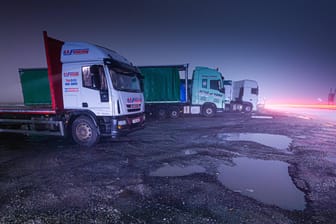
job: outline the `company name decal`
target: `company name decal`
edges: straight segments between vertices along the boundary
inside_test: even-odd
[[[78,87],[78,82],[79,72],[64,72],[63,75],[64,79],[63,83],[64,81],[65,92],[76,92],[80,91],[75,87]]]
[[[217,93],[213,93],[208,91],[200,90],[199,93],[200,96],[207,96],[207,97],[211,96],[218,97],[222,97],[222,95]]]
[[[89,49],[67,49],[63,51],[63,55],[78,55],[87,54],[89,53]]]
[[[77,79],[65,79],[65,83],[64,81],[65,86],[77,86],[78,84],[78,83]]]
[[[65,72],[64,75],[64,77],[75,77],[79,76],[79,73],[77,72]]]
[[[79,90],[79,88],[65,88],[65,92],[78,92]]]
[[[128,98],[127,99],[127,103],[141,103],[142,102],[142,98],[140,97],[130,97]]]

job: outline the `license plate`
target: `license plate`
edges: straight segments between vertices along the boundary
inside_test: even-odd
[[[132,120],[132,122],[133,124],[138,123],[140,122],[140,118],[136,118]]]

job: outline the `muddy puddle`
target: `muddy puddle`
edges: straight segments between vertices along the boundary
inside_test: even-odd
[[[236,165],[232,166],[226,164],[222,164],[218,166],[217,178],[224,186],[243,195],[253,198],[266,204],[274,205],[289,210],[303,210],[305,207],[304,193],[297,189],[293,183],[288,173],[288,164],[284,162],[269,160],[271,161],[253,159],[244,157],[234,158],[233,162]],[[166,164],[156,170],[149,173],[150,176],[170,177],[177,176],[184,176],[196,173],[202,173],[206,172],[204,167],[197,165],[190,165],[186,166],[180,165],[172,165]]]
[[[219,174],[218,179],[227,187],[232,190],[253,198],[266,204],[275,205],[288,210],[303,210],[305,207],[304,193],[296,188],[291,179],[288,173],[288,164],[284,162],[271,160],[264,160],[254,159],[243,157],[233,159],[236,166],[220,165],[218,169]]]
[[[336,156],[329,156],[325,158],[327,161],[331,162],[336,164]]]
[[[256,142],[263,145],[288,152],[287,150],[289,146],[292,141],[292,139],[288,137],[283,135],[279,135],[262,133],[222,133],[218,134],[218,138],[225,141],[247,141]]]
[[[255,115],[252,115],[251,118],[256,119],[273,119],[273,117],[271,116]]]

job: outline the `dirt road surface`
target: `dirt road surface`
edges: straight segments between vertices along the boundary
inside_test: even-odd
[[[118,140],[105,139],[93,148],[83,148],[61,138],[32,136],[26,137],[2,135],[0,145],[0,223],[244,223],[334,223],[336,218],[336,124],[269,113],[255,116],[231,114],[219,115],[213,118],[196,117],[188,117],[171,120],[148,121],[144,129]]]

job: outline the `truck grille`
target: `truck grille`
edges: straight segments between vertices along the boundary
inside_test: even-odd
[[[126,105],[127,107],[127,111],[130,112],[136,112],[141,110],[141,104],[128,104]]]

